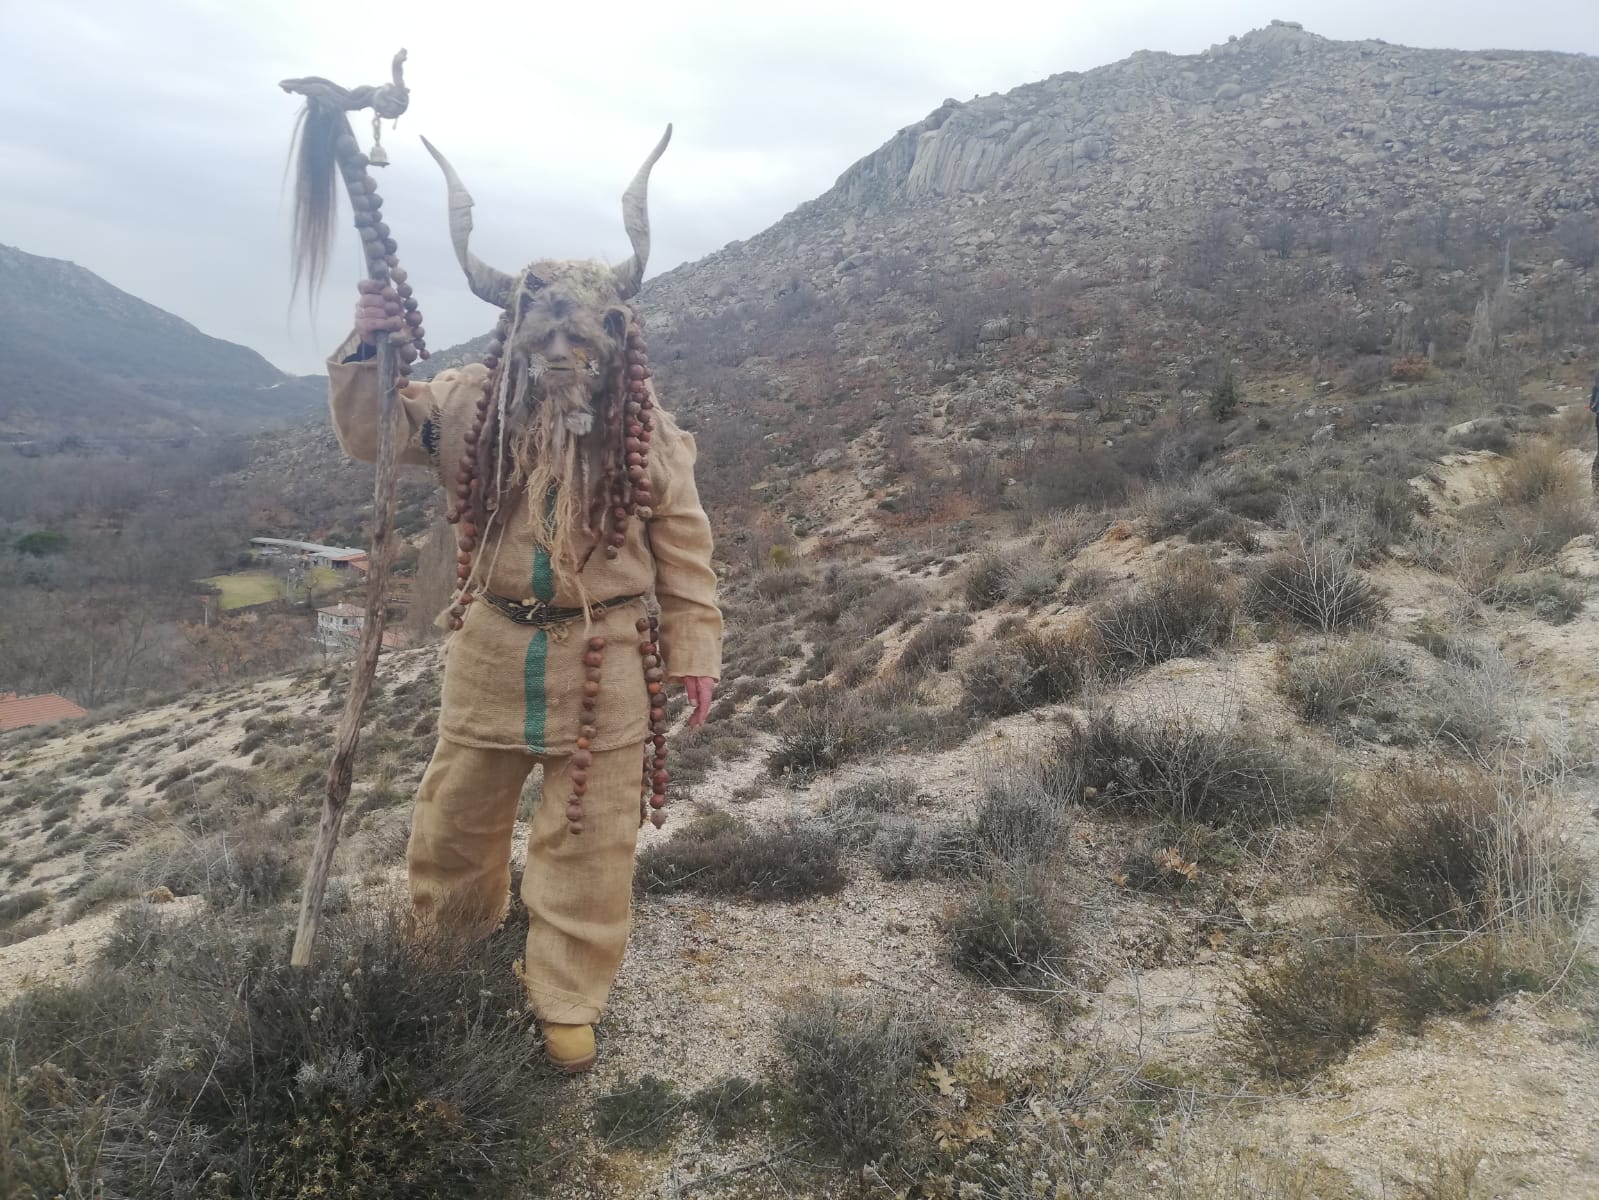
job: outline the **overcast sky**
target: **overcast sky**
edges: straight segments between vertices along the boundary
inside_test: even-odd
[[[506,270],[537,257],[626,257],[619,195],[667,121],[675,123],[674,141],[652,177],[653,274],[754,234],[829,187],[847,166],[951,97],[962,101],[1069,70],[1087,70],[1147,48],[1188,54],[1283,17],[1328,37],[1462,48],[1527,48],[1599,54],[1599,2],[1588,0],[1160,0],[810,1],[796,6],[675,0],[576,4],[411,0],[356,5],[340,0],[0,0],[0,242],[75,262],[214,335],[251,346],[288,371],[313,372],[344,332],[359,259],[346,228],[316,320],[288,305],[286,158],[298,101],[275,87],[280,78],[318,73],[346,85],[383,82],[393,50],[407,47],[411,110],[384,138],[394,161],[380,180],[387,214],[425,310],[431,343],[440,348],[484,331],[493,315],[467,292],[448,248],[442,179],[416,139],[423,132],[451,158],[477,200],[475,250]]]

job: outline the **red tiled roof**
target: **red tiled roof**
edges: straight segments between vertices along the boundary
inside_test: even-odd
[[[59,695],[49,694],[21,697],[13,693],[0,694],[0,732],[38,725],[57,720],[81,718],[87,714],[85,709]]]

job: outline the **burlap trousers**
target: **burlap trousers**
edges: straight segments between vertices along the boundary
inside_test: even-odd
[[[471,748],[440,738],[414,803],[408,859],[412,905],[420,923],[446,917],[465,936],[488,933],[505,913],[509,896],[511,843],[521,790],[534,765],[544,765],[544,800],[534,809],[520,894],[530,916],[523,976],[533,1011],[541,1021],[590,1024],[599,1018],[624,953],[630,927],[633,866],[639,824],[642,747],[595,753],[584,803],[584,833],[572,836],[566,829],[565,808],[569,790],[569,756],[537,756],[525,751]]]

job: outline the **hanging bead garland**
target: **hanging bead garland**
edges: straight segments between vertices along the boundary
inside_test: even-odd
[[[624,361],[613,370],[607,390],[608,407],[605,414],[604,481],[590,522],[603,540],[607,559],[615,560],[625,545],[629,519],[650,520],[655,496],[648,474],[650,444],[655,425],[647,350],[637,309],[626,335]],[[457,590],[447,619],[451,630],[460,630],[474,595],[469,589],[474,553],[495,505],[484,484],[498,468],[492,452],[494,437],[492,402],[512,320],[503,312],[481,360],[488,372],[454,477],[454,497],[445,519],[457,528]],[[649,735],[644,745],[640,811],[658,829],[665,823],[668,785],[664,663],[660,652],[658,618],[651,616],[637,620],[638,644],[648,694]],[[571,789],[565,806],[568,832],[575,835],[585,831],[583,803],[589,784],[606,639],[589,637],[584,656],[585,671],[578,736],[569,771]]]
[[[467,608],[475,598],[469,587],[474,553],[480,541],[480,524],[485,527],[495,500],[485,494],[483,482],[493,471],[492,399],[496,389],[497,374],[510,324],[509,313],[502,313],[494,335],[486,348],[482,361],[489,373],[483,392],[477,401],[472,421],[465,435],[465,447],[454,478],[454,500],[445,513],[446,522],[457,527],[457,578],[456,593],[448,615],[448,626],[453,631],[461,629]]]
[[[584,831],[582,799],[586,795],[590,768],[593,763],[593,742],[597,733],[596,710],[601,683],[603,656],[606,638],[595,636],[588,639],[584,660],[585,678],[578,736],[569,771],[571,788],[566,807],[567,826],[569,834],[578,835]]]
[[[649,736],[645,743],[641,801],[641,824],[646,812],[646,796],[649,821],[658,829],[666,822],[667,791],[669,776],[666,768],[667,752],[665,701],[665,670],[660,651],[658,618],[652,615],[635,622],[640,636],[639,646],[649,698]]]

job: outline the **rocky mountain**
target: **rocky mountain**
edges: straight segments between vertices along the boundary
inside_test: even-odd
[[[252,350],[204,334],[186,322],[115,287],[83,267],[0,245],[0,363],[4,364],[5,386],[0,391],[0,438],[20,442],[44,435],[105,441],[131,437],[170,437],[194,433],[247,431],[307,415],[322,396],[321,382],[285,375]]]
[[[949,100],[844,172],[833,188],[761,234],[652,281],[648,298],[672,314],[706,314],[742,301],[771,302],[795,274],[824,291],[885,270],[885,260],[909,253],[913,269],[959,274],[996,267],[1027,273],[1088,267],[1109,238],[1121,252],[1092,265],[1125,267],[1191,232],[1198,217],[1215,209],[1321,218],[1396,217],[1445,207],[1462,216],[1491,208],[1529,231],[1599,205],[1599,59],[1570,54],[1412,49],[1379,41],[1339,42],[1316,36],[1294,23],[1276,23],[1189,57],[1149,51],[1086,73],[1068,73],[966,103]]]
[[[949,100],[844,172],[833,187],[756,236],[651,279],[641,294],[663,397],[701,436],[702,456],[717,463],[714,500],[747,505],[753,493],[798,535],[859,524],[859,514],[932,513],[942,492],[981,490],[977,505],[1064,504],[1114,493],[1140,477],[1250,441],[1253,426],[1202,421],[1210,392],[1228,379],[1245,407],[1286,399],[1305,434],[1381,412],[1381,394],[1400,379],[1433,381],[1467,417],[1493,409],[1540,363],[1586,359],[1599,313],[1599,59],[1563,53],[1437,50],[1325,39],[1285,21],[1186,56],[1152,52],[962,103]],[[437,367],[480,353],[482,339],[434,356]]]

